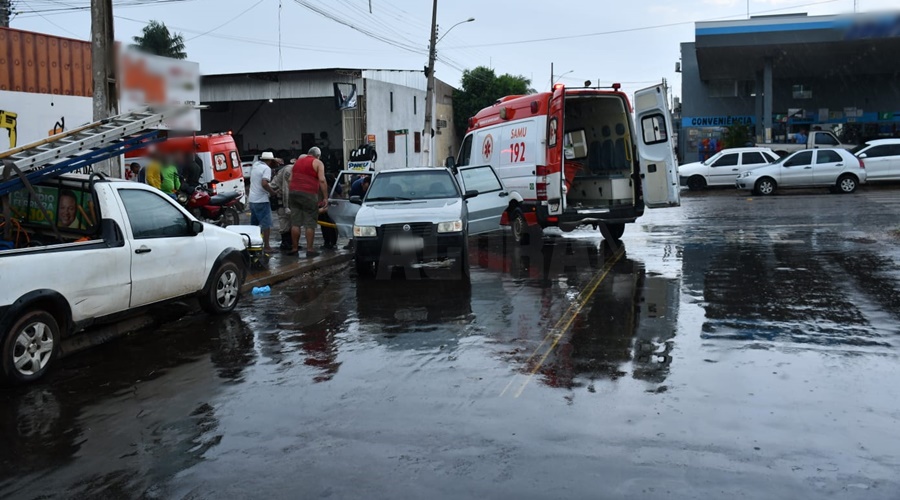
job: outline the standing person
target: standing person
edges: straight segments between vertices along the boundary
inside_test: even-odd
[[[321,228],[321,231],[324,241],[323,249],[332,250],[337,247],[338,231],[334,226],[334,222],[328,214],[328,204],[326,203],[319,208],[318,213],[318,222],[326,224],[324,225],[320,224]],[[336,182],[334,176],[330,174],[326,174],[326,181],[329,191],[334,188],[335,182]]]
[[[324,164],[320,161],[321,151],[318,147],[311,147],[308,155],[300,157],[292,167],[290,183],[289,206],[292,222],[292,247],[288,255],[296,255],[299,251],[299,243],[301,226],[305,229],[306,241],[306,254],[307,258],[315,257],[319,254],[313,250],[315,231],[317,225],[319,201],[317,196],[321,191],[322,199],[322,204],[327,204],[328,193],[324,173]]]
[[[276,212],[278,216],[279,225],[279,229],[281,236],[281,241],[279,249],[286,252],[291,250],[291,217],[288,209],[289,203],[289,189],[290,177],[293,161],[286,166],[281,166],[273,177],[271,184],[273,188],[279,195],[273,199],[278,201]]]
[[[157,154],[152,154],[149,162],[145,168],[145,183],[160,190],[161,188],[161,172],[162,168],[160,156]]]
[[[184,178],[185,189],[186,189],[188,193],[192,193],[200,183],[200,178],[202,174],[202,165],[197,162],[198,157],[193,153],[185,155],[182,170],[182,174]]]
[[[177,193],[181,186],[181,183],[179,173],[174,161],[166,161],[160,171],[161,182],[159,188],[162,191],[175,199]]]
[[[272,225],[272,215],[269,195],[277,197],[277,193],[270,184],[272,177],[272,167],[278,164],[272,152],[267,152],[262,153],[257,161],[252,166],[250,178],[250,190],[248,198],[251,214],[251,224],[260,226],[265,252],[273,252],[270,244],[270,229]]]
[[[129,165],[129,169],[126,173],[126,179],[130,181],[140,182],[140,176],[141,168],[140,163],[134,162]]]

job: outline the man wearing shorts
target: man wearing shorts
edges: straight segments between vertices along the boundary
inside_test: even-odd
[[[311,258],[319,255],[314,250],[314,240],[318,217],[318,207],[326,204],[328,195],[323,163],[319,160],[322,151],[317,147],[312,147],[307,155],[301,156],[291,168],[289,191],[289,206],[291,218],[291,224],[292,248],[288,255],[297,255],[299,251],[299,243],[301,227],[305,229],[306,239],[306,257]],[[322,203],[319,202],[319,192],[322,196]]]
[[[251,224],[259,226],[261,230],[265,251],[270,252],[274,250],[270,247],[270,229],[272,225],[272,215],[269,195],[277,196],[277,192],[271,187],[270,183],[272,176],[272,166],[276,165],[276,161],[272,152],[264,152],[252,166],[250,178],[250,189],[248,198],[251,214]]]

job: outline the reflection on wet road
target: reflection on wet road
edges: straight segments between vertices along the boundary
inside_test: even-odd
[[[716,192],[686,197],[682,208],[652,212],[626,232],[623,249],[608,248],[592,230],[547,236],[544,248],[519,247],[501,235],[471,239],[472,281],[402,279],[359,282],[349,267],[329,270],[277,287],[271,296],[247,297],[236,313],[222,319],[196,315],[70,358],[41,385],[0,392],[0,498],[426,497],[609,498],[900,498],[900,391],[896,372],[900,326],[900,256],[890,231],[898,220],[864,192],[854,196],[795,195],[756,200]]]

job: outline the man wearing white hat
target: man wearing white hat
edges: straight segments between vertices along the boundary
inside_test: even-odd
[[[269,185],[272,177],[272,167],[278,163],[272,152],[263,152],[260,156],[258,161],[253,164],[250,176],[250,189],[248,198],[251,214],[251,224],[259,226],[261,230],[265,251],[272,252],[273,250],[270,246],[270,229],[273,222],[269,195],[277,196],[277,192]]]

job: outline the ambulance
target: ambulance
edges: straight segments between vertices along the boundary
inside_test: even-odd
[[[214,194],[223,194],[233,192],[239,192],[241,196],[241,204],[246,205],[245,185],[240,156],[234,140],[230,133],[217,133],[215,134],[178,137],[171,137],[155,145],[155,150],[164,155],[195,153],[203,165],[200,182],[211,187]],[[143,148],[126,153],[126,168],[133,162],[139,163],[142,168],[149,162],[150,149]]]
[[[459,171],[470,165],[492,165],[503,183],[509,202],[500,225],[510,225],[515,241],[524,244],[547,227],[557,227],[566,232],[585,225],[600,228],[606,238],[621,238],[627,224],[642,216],[645,207],[654,208],[680,206],[680,201],[671,117],[668,111],[666,89],[662,84],[635,92],[634,109],[618,83],[609,88],[570,88],[558,83],[548,92],[502,98],[470,119],[458,157],[446,159],[448,166]]]

